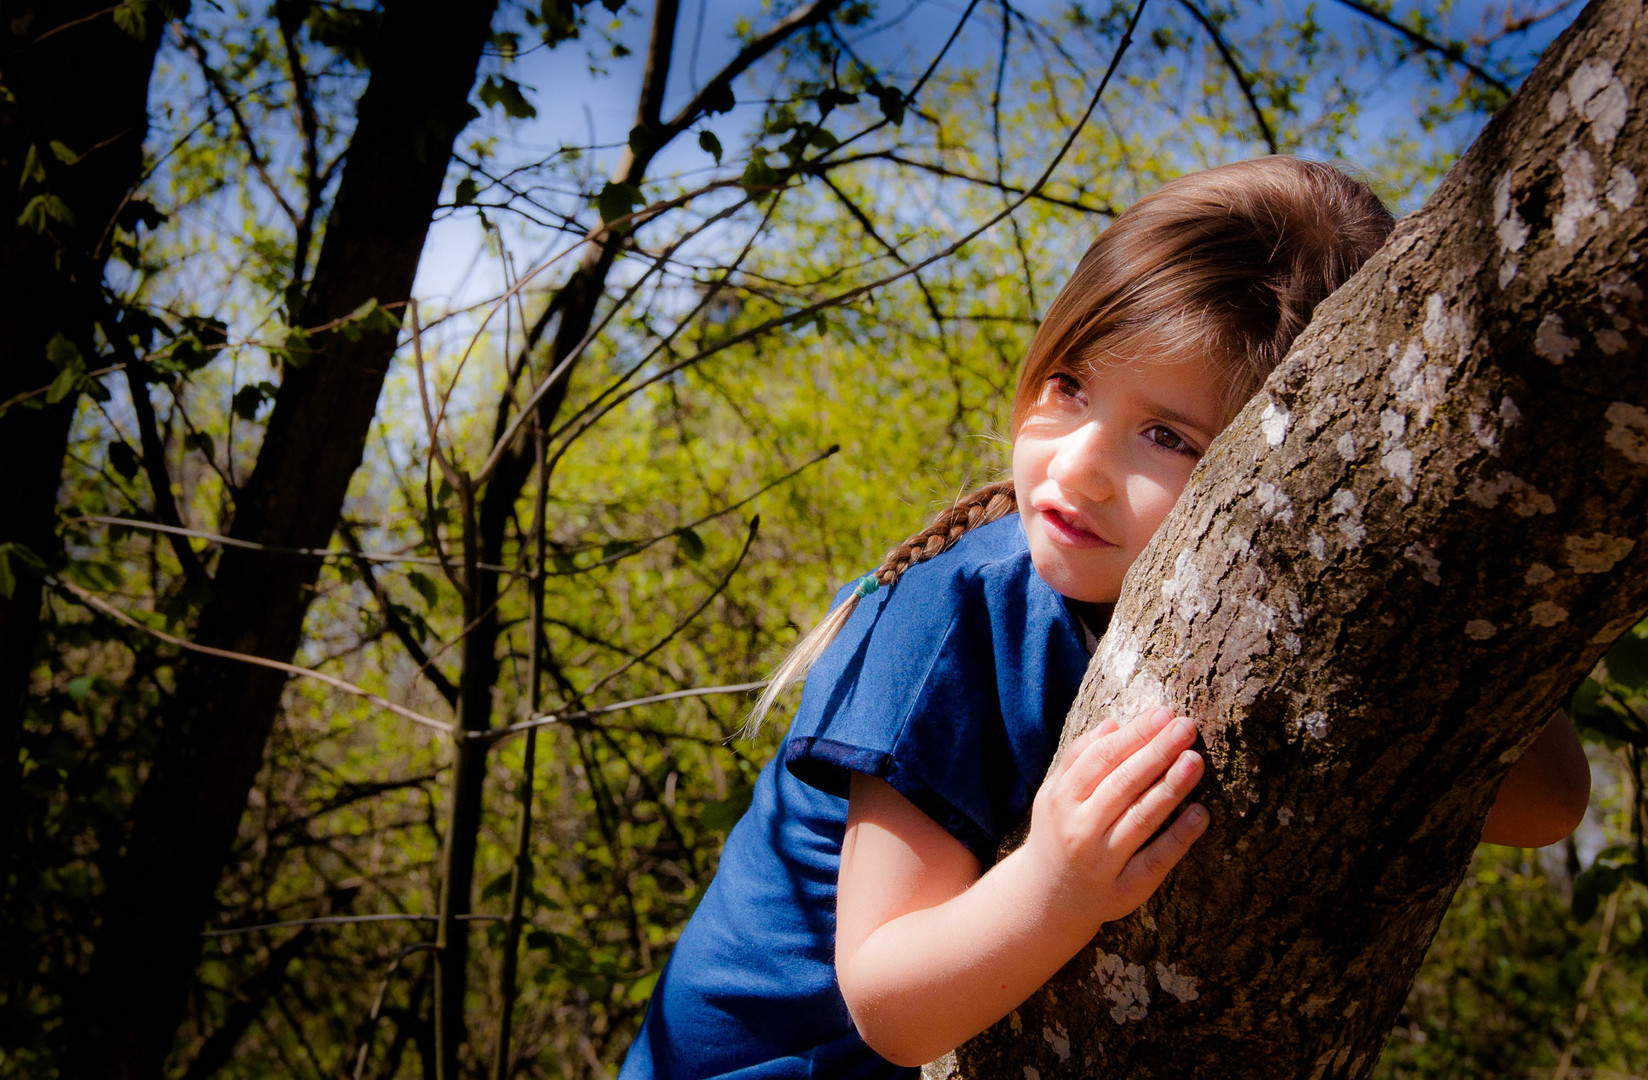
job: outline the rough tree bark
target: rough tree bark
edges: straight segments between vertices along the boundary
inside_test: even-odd
[[[0,0],[0,217],[0,403],[52,384],[58,372],[47,356],[47,345],[58,332],[78,344],[93,342],[104,265],[109,255],[110,225],[142,173],[148,85],[164,20],[157,11],[138,38],[117,26],[104,0],[46,3],[35,0]],[[63,457],[78,395],[71,394],[54,404],[13,405],[0,416],[0,507],[0,544],[18,544],[50,562],[58,552],[55,510]],[[18,750],[30,673],[36,662],[42,584],[35,574],[21,574],[10,596],[0,596],[0,881],[11,872],[15,836],[34,816],[21,807],[22,784]],[[72,219],[54,218],[44,230],[24,209],[42,195],[58,197]],[[55,142],[79,157],[65,162],[49,149]],[[21,970],[6,964],[8,977]]]
[[[177,662],[178,693],[161,718],[161,746],[135,806],[129,842],[108,884],[84,999],[74,1004],[84,1032],[74,1076],[151,1077],[162,1073],[200,950],[200,934],[278,709],[285,675],[188,654]],[[294,325],[317,326],[345,317],[369,299],[389,307],[406,301],[456,137],[468,119],[468,98],[495,3],[445,4],[430,0],[387,3],[356,125],[314,275]],[[316,334],[308,361],[285,376],[252,477],[237,497],[231,536],[275,547],[320,548],[330,543],[350,477],[358,465],[396,339],[394,331]],[[318,560],[226,548],[193,637],[203,644],[285,661],[294,655],[318,570]]]
[[[1211,451],[1173,514],[1137,564],[1066,727],[1067,740],[1108,714],[1128,716],[1150,699],[1174,703],[1199,721],[1210,765],[1200,793],[1214,824],[1166,885],[1136,916],[1109,926],[1034,998],[927,1075],[982,1078],[1096,1076],[1362,1077],[1369,1073],[1473,849],[1499,777],[1614,639],[1648,610],[1648,374],[1644,203],[1637,179],[1648,171],[1641,93],[1648,82],[1648,21],[1641,0],[1595,2],[1560,39],[1422,210],[1401,222],[1388,246],[1321,309],[1286,361]]]

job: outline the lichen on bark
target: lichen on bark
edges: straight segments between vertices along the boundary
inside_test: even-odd
[[[1136,564],[1065,729],[1066,742],[1108,715],[1123,717],[1163,699],[1197,719],[1210,763],[1199,797],[1213,812],[1209,833],[1137,915],[1108,926],[1035,997],[926,1075],[965,1078],[1081,1076],[1367,1076],[1463,870],[1501,775],[1612,641],[1648,609],[1648,320],[1642,252],[1648,218],[1637,180],[1648,168],[1641,98],[1648,85],[1648,22],[1641,2],[1594,2],[1562,36],[1421,211],[1403,220],[1384,250],[1323,306],[1286,360],[1211,449],[1174,512]]]

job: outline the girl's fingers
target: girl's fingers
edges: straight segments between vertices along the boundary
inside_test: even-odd
[[[1207,810],[1199,804],[1191,804],[1163,834],[1131,858],[1117,879],[1118,893],[1125,897],[1136,897],[1140,904],[1159,887],[1167,874],[1182,858],[1194,842],[1205,832],[1208,822]]]
[[[1150,786],[1167,773],[1182,751],[1193,745],[1196,739],[1196,727],[1186,718],[1180,717],[1157,728],[1149,740],[1117,764],[1099,782],[1090,796],[1088,809],[1100,818],[1103,828],[1111,828],[1129,807],[1133,806]]]
[[[1111,832],[1110,845],[1112,850],[1131,855],[1146,843],[1190,793],[1202,777],[1204,765],[1201,755],[1191,750],[1183,750],[1165,775],[1122,813]]]
[[[1076,802],[1085,802],[1102,782],[1150,741],[1172,717],[1172,711],[1162,705],[1142,712],[1131,724],[1103,733],[1103,725],[1089,736],[1085,745],[1079,745],[1072,754],[1063,781],[1063,790]]]

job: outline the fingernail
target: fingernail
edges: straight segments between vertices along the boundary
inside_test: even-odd
[[[1179,737],[1193,737],[1196,732],[1195,726],[1187,717],[1179,717],[1176,722],[1174,728],[1174,734]]]
[[[1190,805],[1185,811],[1183,816],[1189,824],[1198,826],[1206,823],[1208,819],[1208,812],[1200,803]]]

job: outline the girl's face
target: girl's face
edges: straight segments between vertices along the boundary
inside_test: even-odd
[[[1058,592],[1077,601],[1108,604],[1119,597],[1123,576],[1174,504],[1196,464],[1222,425],[1224,401],[1214,367],[1205,359],[1159,362],[1136,360],[1082,374],[1057,368],[1045,379],[1016,436],[1013,447],[1013,475],[1017,501],[1036,571]]]

